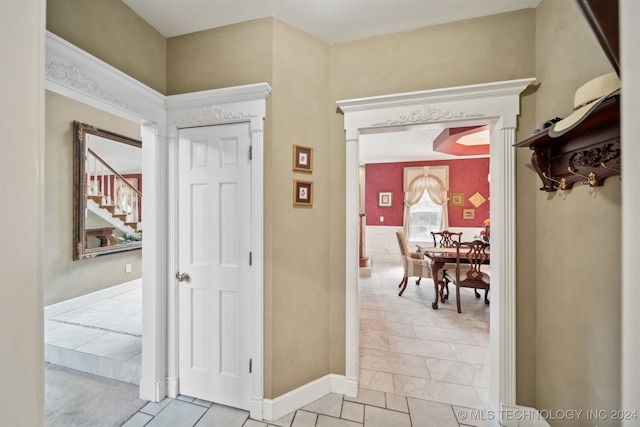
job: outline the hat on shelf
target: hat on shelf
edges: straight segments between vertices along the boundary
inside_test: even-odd
[[[574,111],[570,115],[563,119],[558,121],[551,126],[548,133],[552,137],[558,137],[572,129],[580,123],[597,107],[604,101],[609,98],[620,93],[620,80],[616,73],[612,72],[589,81],[580,87],[576,92],[574,98]]]

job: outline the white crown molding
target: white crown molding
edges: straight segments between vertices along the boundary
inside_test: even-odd
[[[421,104],[432,104],[463,100],[468,101],[472,99],[485,99],[494,97],[517,96],[528,86],[534,82],[536,78],[521,79],[445,88],[411,92],[337,101],[339,107],[344,113],[361,110],[371,110],[376,108],[393,107]]]
[[[161,94],[97,58],[91,55],[52,33],[47,31],[46,38],[45,71],[45,88],[70,98],[134,121],[161,122],[165,113],[165,97]]]
[[[243,86],[210,90],[187,94],[171,95],[166,98],[168,134],[173,135],[178,128],[229,123],[243,121],[249,121],[253,119],[266,117],[266,105],[265,100],[271,92],[271,88],[266,82]]]
[[[198,126],[228,122],[246,121],[258,116],[260,115],[254,113],[234,112],[223,109],[215,105],[212,105],[201,110],[197,113],[188,117],[182,119],[175,123],[176,127],[180,128]]]
[[[389,119],[371,124],[371,127],[390,126],[413,124],[421,124],[454,120],[483,117],[485,115],[478,113],[452,112],[452,111],[435,108],[425,105],[395,119]]]
[[[234,104],[240,102],[250,101],[262,99],[266,99],[272,91],[271,87],[266,83],[256,83],[247,85],[208,90],[190,93],[173,95],[167,96],[167,105],[172,109],[179,109],[195,107],[200,107],[205,104],[209,103],[218,105],[223,104]]]
[[[337,105],[345,115],[345,129],[360,129],[374,127],[443,122],[457,120],[484,121],[488,118],[493,119],[503,116],[505,110],[519,110],[519,94],[528,86],[534,82],[534,78],[515,80],[438,89],[347,100],[337,101]],[[515,115],[503,118],[508,121],[504,123],[505,127],[516,127]]]

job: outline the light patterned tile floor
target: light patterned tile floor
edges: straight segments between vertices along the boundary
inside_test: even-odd
[[[483,421],[472,421],[473,411],[487,409],[488,382],[489,308],[482,300],[474,298],[472,290],[463,289],[461,293],[462,313],[456,312],[455,287],[451,289],[450,299],[437,310],[430,308],[434,295],[433,281],[424,279],[418,287],[411,279],[403,296],[399,298],[397,285],[402,277],[402,265],[375,265],[371,277],[360,279],[360,389],[357,399],[331,393],[291,414],[271,422],[250,419],[248,412],[182,396],[157,403],[150,403],[137,413],[126,423],[125,427],[148,426],[193,427],[198,426],[243,427],[317,427],[436,426],[440,427],[473,425],[484,426]],[[93,307],[114,310],[105,304]],[[127,312],[131,304],[117,308]],[[135,298],[128,303],[136,303]]]

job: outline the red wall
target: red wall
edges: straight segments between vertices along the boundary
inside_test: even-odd
[[[464,193],[464,206],[448,206],[450,227],[483,227],[484,220],[489,217],[489,183],[487,178],[489,171],[489,158],[475,159],[389,163],[365,164],[365,208],[367,225],[402,226],[404,213],[403,201],[404,197],[403,186],[403,171],[405,167],[449,165],[449,193]],[[392,192],[392,207],[378,207],[378,192]],[[478,191],[487,200],[483,204],[476,208],[467,200]],[[463,209],[474,209],[474,220],[463,219]],[[384,216],[384,221],[380,222],[380,216]]]

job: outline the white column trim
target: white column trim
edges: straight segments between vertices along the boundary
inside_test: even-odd
[[[504,227],[497,237],[498,244],[492,244],[492,300],[499,302],[493,304],[491,312],[491,362],[490,408],[498,413],[501,406],[515,404],[515,227],[515,189],[514,150],[513,145],[520,102],[520,93],[536,79],[531,78],[517,80],[341,101],[336,102],[344,114],[344,127],[346,131],[346,278],[346,382],[357,387],[358,345],[357,299],[358,295],[357,203],[358,198],[357,171],[359,162],[357,137],[360,129],[383,128],[388,126],[430,123],[469,124],[488,124],[492,125],[490,164],[491,162],[492,221],[498,229]]]
[[[358,255],[359,211],[359,162],[359,152],[358,129],[348,128],[346,132],[346,252],[347,259],[346,266],[346,329],[345,333],[346,345],[345,388],[345,395],[353,397],[357,396],[358,392],[359,364],[359,335],[358,290],[359,260]]]
[[[515,236],[516,230],[515,217],[515,150],[513,146],[515,142],[515,127],[503,127],[503,121],[499,120],[492,130],[490,171],[492,177],[502,177],[498,179],[492,179],[490,187],[491,194],[492,250],[492,259],[497,256],[501,263],[492,263],[491,268],[493,306],[498,306],[500,310],[490,310],[490,354],[491,384],[498,385],[490,389],[490,402],[492,408],[499,408],[505,405],[516,405],[516,350],[515,321],[516,317],[515,282]],[[493,287],[494,282],[498,285]]]
[[[250,418],[261,420],[263,415],[264,379],[264,289],[263,285],[264,247],[264,122],[262,117],[251,119],[252,165],[252,233],[251,239],[252,257],[251,283],[252,291],[251,299],[252,345],[253,372],[252,377],[252,390],[250,398]]]
[[[173,398],[178,396],[180,388],[178,370],[178,296],[179,290],[176,282],[173,278],[177,270],[178,260],[177,249],[178,245],[177,238],[179,226],[178,221],[178,202],[177,198],[178,190],[178,130],[176,126],[167,125],[166,130],[167,173],[166,182],[167,204],[167,259],[164,274],[167,279],[167,311],[166,315],[167,329],[167,396]]]
[[[166,147],[165,140],[154,125],[148,124],[141,127],[142,143],[143,141],[142,171],[144,179],[145,196],[142,203],[144,212],[152,212],[156,213],[145,218],[145,234],[142,257],[142,297],[143,301],[142,332],[142,373],[140,383],[140,394],[141,398],[158,402],[167,395],[167,332],[165,319],[167,315],[167,286],[166,273],[167,239],[166,232],[167,222],[165,181],[166,183]]]

